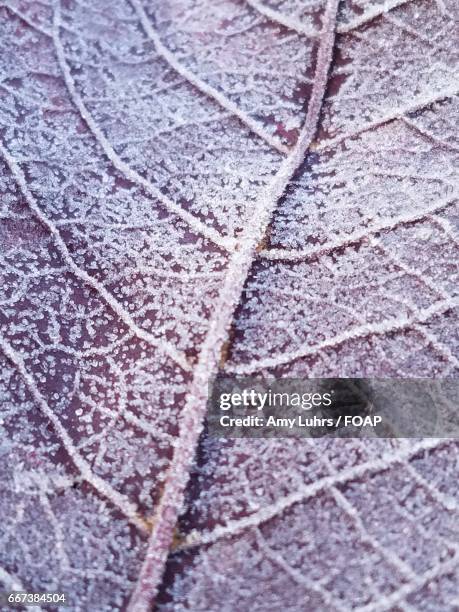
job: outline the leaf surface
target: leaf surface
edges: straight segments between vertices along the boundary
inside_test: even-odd
[[[429,609],[430,583],[448,610],[456,562],[457,508],[452,491],[456,448],[452,443],[372,441],[304,444],[281,441],[211,442],[203,438],[197,467],[189,484],[205,411],[208,381],[219,365],[228,371],[307,376],[439,376],[457,374],[454,267],[457,255],[454,231],[458,161],[454,2],[340,3],[335,0],[307,2],[172,1],[10,2],[0,8],[1,278],[4,289],[0,305],[2,452],[0,578],[8,589],[67,591],[75,610],[149,609],[162,581],[159,608],[204,610],[273,608],[345,609],[376,605]],[[162,576],[188,483],[187,505],[176,550]],[[349,564],[349,544],[359,547],[355,564]],[[427,538],[417,522],[431,520]],[[395,526],[383,533],[381,521]]]
[[[455,36],[452,4],[442,7],[415,1],[378,16],[378,4],[354,15],[351,5],[341,7],[334,63],[324,104],[319,134],[275,210],[262,253],[251,268],[233,326],[231,351],[225,365],[226,372],[274,377],[434,377],[457,376],[457,100],[454,89],[457,69],[450,43]],[[426,440],[297,441],[287,440],[203,440],[189,495],[188,509],[181,521],[181,543],[169,562],[161,600],[161,610],[204,609],[419,610],[455,609],[457,573],[457,448],[454,442]],[[295,7],[278,4],[272,18],[292,23]]]

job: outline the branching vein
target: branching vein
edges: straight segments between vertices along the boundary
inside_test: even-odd
[[[427,208],[415,212],[409,213],[375,223],[366,228],[360,229],[345,235],[341,238],[328,241],[318,247],[314,247],[303,249],[286,249],[274,248],[262,251],[260,257],[274,261],[300,261],[307,260],[328,253],[332,252],[343,247],[371,237],[383,231],[396,229],[399,226],[412,223],[426,218],[430,215],[443,210],[455,202],[458,196],[453,196],[436,202]]]
[[[351,32],[359,27],[372,21],[392,10],[403,5],[413,2],[413,0],[385,0],[381,8],[380,4],[375,5],[366,11],[359,17],[347,23],[338,26],[337,31],[340,34]]]
[[[185,370],[190,370],[190,365],[185,356],[163,339],[154,335],[138,326],[129,313],[100,282],[77,265],[71,256],[66,245],[54,223],[45,215],[38,205],[34,196],[28,186],[24,174],[17,163],[4,146],[0,143],[0,153],[6,161],[30,208],[40,222],[45,226],[52,236],[58,248],[60,253],[71,272],[88,286],[95,290],[131,331],[139,338],[163,351]]]
[[[279,24],[291,30],[308,36],[309,37],[316,37],[320,35],[318,31],[307,28],[299,19],[294,19],[275,10],[265,5],[258,0],[246,0],[246,3],[260,14],[267,18],[271,21]]]
[[[171,66],[173,70],[179,74],[189,83],[209,98],[231,113],[236,117],[255,134],[257,135],[271,147],[284,154],[289,153],[289,148],[285,146],[267,132],[257,121],[253,119],[233,102],[223,94],[201,79],[181,63],[175,56],[162,42],[158,34],[153,27],[139,0],[129,0],[137,14],[144,30],[155,46],[157,53]]]
[[[183,496],[191,464],[202,427],[202,421],[206,410],[208,382],[219,361],[221,349],[226,339],[233,314],[255,255],[256,247],[264,235],[274,209],[293,174],[303,160],[316,131],[327,81],[333,50],[337,7],[339,0],[328,0],[324,16],[324,23],[316,65],[316,73],[304,125],[297,142],[289,156],[284,160],[276,174],[255,203],[251,222],[241,238],[239,248],[231,258],[223,287],[214,308],[215,315],[211,319],[208,333],[203,344],[185,405],[181,415],[179,437],[162,497],[159,504],[145,560],[130,603],[130,612],[143,612],[149,609],[159,583],[176,523],[178,513],[183,503]]]
[[[409,317],[405,315],[386,320],[380,323],[370,323],[350,329],[316,344],[307,343],[292,351],[286,351],[281,354],[263,359],[255,360],[245,364],[227,365],[226,371],[241,375],[253,373],[265,368],[272,368],[289,363],[306,356],[316,354],[321,351],[338,346],[349,341],[368,337],[384,335],[411,327],[417,324],[424,323],[436,315],[451,309],[458,305],[458,301],[453,298],[449,300],[440,300],[428,308],[421,311],[415,310],[413,316]]]
[[[422,451],[429,451],[452,443],[445,440],[426,439],[406,448],[386,453],[383,456],[340,471],[340,472],[323,477],[314,482],[303,486],[275,502],[244,518],[226,522],[226,524],[215,528],[211,531],[199,533],[195,531],[191,532],[185,540],[177,549],[181,550],[211,544],[223,538],[232,537],[248,529],[259,526],[271,519],[280,515],[294,505],[314,497],[322,491],[326,491],[335,486],[346,483],[373,474],[378,473],[398,465],[403,466]]]
[[[58,418],[51,409],[40,392],[32,376],[28,371],[23,359],[20,355],[2,335],[0,335],[0,349],[16,368],[20,374],[32,396],[43,414],[51,423],[57,435],[61,441],[67,453],[84,480],[89,484],[101,495],[112,503],[134,524],[142,530],[148,529],[146,523],[139,515],[136,506],[125,496],[113,489],[111,485],[92,472],[91,467],[79,453],[66,430]]]
[[[191,229],[204,236],[218,246],[229,251],[233,251],[236,241],[232,238],[223,236],[178,205],[165,195],[149,181],[142,176],[121,159],[95,121],[77,90],[66,59],[59,32],[61,26],[60,5],[60,0],[55,5],[53,25],[53,40],[59,64],[71,99],[83,119],[110,161],[126,178],[140,185],[166,208],[186,222]]]

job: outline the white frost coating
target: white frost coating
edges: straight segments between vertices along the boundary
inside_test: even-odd
[[[325,140],[317,146],[317,150],[324,151],[332,148],[346,140],[357,136],[363,133],[374,129],[380,126],[398,119],[404,120],[405,115],[428,106],[432,104],[457,95],[459,91],[456,85],[444,89],[428,96],[422,96],[403,107],[393,110],[369,123],[364,123],[361,127],[351,131],[343,133],[329,140]]]
[[[278,139],[274,138],[262,128],[260,124],[255,121],[235,104],[218,91],[203,81],[179,62],[175,57],[162,43],[157,33],[152,26],[139,0],[129,0],[134,8],[144,29],[154,44],[157,51],[171,66],[180,75],[200,91],[221,105],[225,110],[230,112],[262,139],[272,147],[282,153],[287,154],[289,149],[280,143]]]
[[[53,24],[53,39],[62,72],[72,100],[114,166],[126,175],[126,177],[141,185],[168,209],[189,224],[191,228],[209,239],[217,245],[229,251],[234,249],[236,241],[230,237],[225,237],[221,235],[169,199],[158,189],[134,170],[118,156],[104,134],[95,122],[77,91],[65,58],[64,50],[60,41],[59,30],[61,26],[60,7],[60,2],[56,1]]]
[[[446,11],[432,2],[407,2],[399,5],[358,0],[341,4],[352,27],[367,26],[351,36],[337,36],[337,59],[323,108],[322,130],[275,212],[260,258],[252,268],[232,331],[233,337],[225,371],[267,377],[455,377],[458,371],[457,316],[457,128],[458,113],[454,66],[454,19],[458,3],[445,2]],[[187,514],[183,517],[177,553],[171,560],[175,584],[164,589],[160,612],[183,612],[188,609],[281,609],[414,610],[456,609],[458,573],[457,538],[457,441],[369,440],[314,440],[308,448],[302,441],[280,440],[204,440]],[[293,14],[292,2],[269,0],[263,4],[284,14]],[[363,464],[376,468],[340,482],[345,473],[359,472]],[[386,10],[394,11],[394,18],[383,18]],[[383,459],[399,458],[386,466]]]
[[[7,359],[0,350],[2,424],[1,473],[12,474],[13,483],[2,478],[0,513],[5,526],[0,537],[1,562],[8,568],[18,567],[26,587],[65,588],[83,608],[105,611],[125,608],[143,554],[142,545],[166,479],[193,361],[197,358],[225,274],[228,255],[236,246],[235,231],[240,232],[262,190],[278,168],[282,156],[249,131],[235,114],[223,110],[159,58],[128,4],[102,2],[62,6],[62,24],[51,6],[22,5],[26,19],[0,7],[2,99],[0,109],[3,161],[1,165],[0,281],[2,288],[0,323]],[[290,54],[268,69],[278,82],[304,83],[311,49],[306,40],[289,35]],[[263,66],[257,59],[242,76],[255,93]],[[257,91],[251,111],[257,117],[259,108],[271,113],[271,107]],[[301,54],[287,76],[281,69],[295,51]],[[276,113],[291,112],[283,97],[276,95]],[[271,28],[271,40],[277,44],[277,28]],[[149,182],[161,190],[162,198],[149,188]],[[26,550],[14,542],[29,541]],[[32,576],[30,559],[37,560]],[[43,23],[43,32],[32,24]],[[295,103],[301,111],[303,98]]]
[[[385,335],[391,332],[404,329],[420,323],[424,323],[436,315],[441,314],[459,304],[458,299],[441,300],[424,311],[415,311],[412,317],[404,316],[387,320],[380,324],[369,324],[358,326],[340,334],[327,339],[317,344],[307,344],[293,351],[265,359],[255,360],[246,364],[234,365],[228,365],[225,369],[229,372],[242,375],[254,373],[264,368],[270,368],[289,363],[307,355],[313,355],[325,349],[338,346],[352,339],[375,335]]]
[[[369,25],[350,36],[342,35],[339,40],[340,61],[332,75],[339,79],[339,85],[326,102],[323,123],[328,136],[322,144],[333,146],[355,133],[369,128],[373,130],[381,123],[432,104],[436,101],[453,96],[457,93],[458,70],[453,50],[457,39],[457,4],[448,0],[445,3],[447,11],[443,11],[435,2],[409,2],[391,10],[389,18],[373,19]],[[381,3],[371,1],[369,8],[381,9]],[[365,2],[361,8],[366,12],[368,6]],[[386,60],[381,62],[382,54]]]
[[[379,17],[384,15],[393,9],[404,5],[408,3],[414,2],[414,0],[386,0],[382,3],[379,3],[374,5],[370,5],[369,9],[365,11],[362,15],[346,23],[338,25],[337,30],[339,34],[350,32],[367,23]]]
[[[323,56],[312,78],[323,5],[315,0],[265,0],[248,4],[224,0],[137,1],[141,16],[126,2],[103,0],[63,3],[52,33],[52,5],[12,1],[24,15],[0,8],[1,135],[9,164],[1,163],[0,234],[0,327],[11,360],[0,350],[1,450],[0,517],[6,521],[0,537],[0,564],[28,588],[67,586],[82,609],[125,610],[140,570],[151,525],[155,524],[137,604],[145,610],[160,579],[193,459],[205,401],[203,388],[221,353],[231,368],[275,360],[274,374],[306,376],[341,375],[444,376],[457,374],[456,297],[457,111],[451,53],[453,3],[417,0],[398,7],[369,0],[342,1],[339,20],[366,20],[366,26],[337,38],[334,68],[325,77]],[[452,542],[458,509],[454,472],[458,446],[453,442],[315,441],[310,445],[287,441],[205,441],[189,495],[189,511],[179,526],[182,549],[172,561],[173,586],[164,583],[157,610],[299,609],[376,609],[396,606],[410,612],[455,606],[451,582],[458,564]],[[302,133],[304,150],[285,163],[266,138],[294,144],[308,106],[307,127],[318,130],[315,143]],[[278,26],[283,16],[312,30],[310,37]],[[165,341],[185,360],[181,369],[152,339]],[[88,482],[64,448],[68,442],[89,469]],[[277,361],[312,346],[315,350],[290,364]],[[294,258],[270,261],[266,244]],[[51,428],[42,400],[67,433]],[[129,504],[138,528],[118,505],[117,494]],[[227,329],[237,302],[240,306],[229,340]],[[98,289],[105,289],[121,309],[114,309]],[[139,19],[151,28],[161,47],[142,29]],[[97,284],[74,272],[68,257]],[[318,105],[326,83],[327,93],[318,123]],[[150,335],[141,339],[131,321]],[[247,119],[262,131],[254,136]],[[105,482],[115,498],[101,491]],[[344,336],[342,344],[323,346]]]
[[[457,560],[454,538],[449,538],[458,515],[432,502],[430,495],[431,482],[425,487],[412,480],[411,469],[441,469],[444,462],[457,460],[457,444],[447,440],[399,441],[333,442],[315,440],[308,444],[284,440],[274,441],[250,440],[251,446],[259,453],[257,458],[243,458],[250,447],[245,440],[214,447],[221,462],[210,490],[204,483],[205,494],[194,510],[204,512],[212,501],[218,527],[189,534],[182,546],[194,546],[194,553],[179,554],[188,564],[173,590],[175,609],[184,610],[187,604],[203,610],[206,604],[216,604],[223,587],[228,611],[238,599],[247,607],[264,593],[270,604],[289,605],[296,610],[299,601],[310,609],[330,609],[326,602],[311,596],[320,591],[304,584],[301,590],[280,581],[287,575],[314,580],[332,598],[347,609],[379,609],[379,603],[398,600],[402,609],[422,609],[426,601],[434,607],[440,601],[447,610],[455,591],[447,584],[431,584],[432,595],[423,600],[421,592],[415,592],[431,576],[441,577],[449,571],[454,582]],[[273,486],[274,500],[265,501],[259,486],[270,482],[266,469],[286,459],[305,461],[304,477],[317,468],[323,456],[329,458],[328,479],[349,469],[342,460],[346,454],[352,471],[359,468],[360,452],[376,468],[345,482],[329,483],[317,492],[311,491],[322,478],[312,475],[307,483],[281,481],[288,493]],[[232,521],[223,521],[222,516],[231,512],[219,505],[215,493],[223,486],[222,493],[231,491],[221,481],[226,471],[239,464],[239,471],[232,483],[242,496],[261,495],[261,511],[250,509],[250,516]],[[271,572],[266,555],[256,545],[258,531],[278,560],[283,558],[289,567],[278,565]],[[288,507],[281,507],[285,497],[294,496],[298,488],[309,490],[312,494]],[[240,588],[250,575],[250,567],[256,568],[257,584],[249,591]],[[224,576],[228,571],[239,584],[235,591]],[[345,505],[336,501],[335,488],[347,500]],[[263,517],[264,508],[279,512],[268,518]],[[173,610],[166,602],[160,609]],[[355,586],[346,592],[349,580]],[[211,579],[216,575],[222,576],[218,582]],[[225,533],[225,527],[230,524],[233,529]],[[218,535],[217,539],[207,542],[207,538]],[[235,513],[241,513],[241,506],[236,506]],[[209,514],[204,514],[204,522],[209,521]],[[265,465],[271,453],[273,461]],[[354,525],[356,517],[362,528]],[[399,458],[392,465],[391,458]],[[429,534],[429,525],[435,530]],[[410,599],[416,593],[418,600]],[[320,529],[326,523],[327,530]]]
[[[360,16],[353,18],[346,22],[342,23],[344,17],[348,16],[354,7],[350,10],[344,11],[337,25],[337,33],[342,34],[351,32],[368,23],[382,16],[387,16],[392,10],[409,3],[414,2],[414,0],[386,0],[367,7]],[[294,31],[311,36],[318,35],[308,28],[300,20],[273,8],[267,4],[258,0],[246,0],[246,3],[260,13],[274,22],[278,23]]]
[[[383,597],[378,604],[371,604],[357,608],[361,612],[383,612],[392,609],[393,606],[404,600],[406,596],[423,586],[427,584],[437,577],[446,574],[457,566],[458,558],[458,553],[454,557],[443,564],[441,564],[422,575],[418,576],[389,596]]]
[[[405,116],[401,117],[401,118],[404,123],[433,143],[450,150],[454,152],[459,152],[459,148],[448,142],[444,140],[440,139],[432,132],[420,126],[414,121]]]
[[[265,19],[243,2],[236,3],[231,0],[218,0],[217,4],[201,0],[194,0],[184,12],[181,0],[172,0],[167,3],[154,4],[142,2],[143,8],[166,48],[172,51],[177,61],[195,76],[236,105],[268,134],[289,146],[295,141],[304,118],[304,100],[307,95],[306,84],[310,82],[313,71],[313,50],[314,40],[290,30],[279,28],[278,24]],[[317,13],[323,11],[323,1],[314,4]],[[317,23],[311,21],[310,30],[317,30]]]
[[[301,572],[291,567],[284,557],[277,551],[270,547],[266,539],[259,529],[255,528],[255,537],[257,545],[267,558],[275,564],[280,567],[282,571],[292,577],[295,582],[309,591],[315,592],[319,594],[326,605],[332,609],[341,612],[347,612],[347,609],[322,586],[320,582],[316,583]]]
[[[318,54],[315,79],[304,126],[292,153],[284,160],[275,176],[258,200],[253,211],[252,222],[240,239],[239,248],[230,260],[226,278],[215,307],[216,316],[211,320],[209,331],[201,349],[198,363],[195,369],[189,396],[181,416],[179,439],[163,495],[158,508],[157,519],[154,523],[149,546],[139,579],[130,602],[132,612],[146,611],[158,587],[166,554],[165,547],[171,542],[173,526],[183,502],[183,496],[190,464],[202,427],[202,420],[206,407],[209,380],[217,365],[221,348],[225,340],[234,310],[237,304],[253,259],[256,247],[264,234],[272,213],[293,174],[303,159],[316,131],[332,55],[335,23],[338,0],[329,0],[324,14],[324,26]]]
[[[20,356],[5,339],[0,336],[0,348],[18,370],[23,378],[29,390],[43,413],[52,424],[59,437],[62,441],[64,447],[83,478],[103,496],[116,505],[135,525],[144,530],[147,528],[145,522],[139,515],[137,509],[133,503],[124,496],[115,490],[106,482],[93,473],[89,465],[81,456],[63,425],[52,411],[42,396],[29,372],[27,371],[23,360]]]
[[[349,469],[345,469],[303,487],[291,494],[280,499],[276,504],[266,507],[244,519],[237,521],[228,521],[224,527],[216,527],[212,532],[191,533],[180,546],[185,549],[215,542],[222,538],[233,536],[246,529],[259,526],[270,519],[281,514],[289,507],[316,495],[319,491],[327,490],[337,485],[353,480],[369,473],[381,471],[395,465],[403,463],[421,451],[433,449],[444,444],[444,441],[436,440],[426,440],[415,444],[413,447],[397,451],[392,450],[381,457],[358,465]]]
[[[361,539],[376,551],[406,579],[411,579],[415,577],[415,574],[410,567],[400,556],[383,546],[377,539],[373,538],[359,514],[355,508],[349,501],[336,485],[331,485],[331,492],[338,506],[348,515],[355,525]],[[318,453],[312,441],[308,440],[310,442],[309,446],[316,455],[319,461],[324,464],[329,473],[334,474],[338,473],[336,469],[327,457]]]
[[[440,492],[437,487],[422,476],[415,470],[411,464],[407,464],[406,468],[410,475],[412,476],[413,480],[417,482],[428,490],[430,495],[437,501],[449,512],[457,513],[459,510],[459,505],[455,499],[450,495]]]
[[[376,239],[372,238],[369,243],[378,248],[388,259],[392,261],[401,269],[427,287],[442,300],[450,301],[450,297],[446,291],[441,287],[436,285],[429,277],[422,275],[414,268],[404,263],[401,259],[384,247],[382,243]],[[443,355],[448,363],[454,368],[459,368],[459,360],[448,347],[440,343],[435,336],[425,329],[422,325],[416,324],[415,329],[422,335]],[[409,306],[411,311],[411,306],[409,302],[404,302]]]
[[[52,222],[43,213],[38,207],[34,197],[27,185],[25,178],[16,162],[2,145],[0,145],[0,154],[4,157],[22,190],[31,209],[37,217],[47,228],[53,236],[70,270],[79,278],[98,292],[107,303],[136,336],[162,349],[166,353],[185,370],[189,370],[190,366],[185,357],[178,351],[162,339],[157,337],[138,326],[132,318],[130,314],[117,301],[98,281],[76,265],[69,253],[66,245],[62,239],[58,230]]]
[[[297,249],[299,250],[273,248],[261,252],[261,257],[268,260],[300,261],[306,259],[344,247],[360,240],[369,238],[383,230],[389,230],[397,228],[400,225],[407,224],[424,219],[433,213],[442,211],[456,201],[456,196],[443,201],[437,202],[430,207],[414,214],[406,214],[377,223],[364,230],[356,231],[347,235],[344,239],[325,242],[319,248]]]
[[[31,19],[27,15],[17,8],[10,5],[2,3],[1,7],[2,6],[6,7],[12,13],[17,16],[23,21],[29,25],[32,29],[37,31],[46,36],[51,38],[52,34],[50,30],[36,23]]]
[[[308,28],[298,20],[295,20],[286,15],[272,9],[258,0],[246,0],[247,4],[264,16],[271,20],[299,33],[312,37],[318,36],[317,32]]]

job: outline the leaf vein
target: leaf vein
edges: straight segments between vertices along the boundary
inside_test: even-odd
[[[28,205],[39,221],[45,226],[52,236],[62,256],[68,267],[75,276],[96,291],[132,332],[139,338],[163,351],[185,370],[190,370],[190,365],[185,356],[163,339],[154,335],[137,325],[132,317],[108,290],[98,281],[77,265],[71,256],[65,243],[59,231],[55,225],[41,210],[27,184],[21,169],[14,159],[2,144],[0,144],[0,153],[4,158],[21,190]]]
[[[191,229],[201,234],[218,246],[228,251],[234,250],[235,242],[233,238],[225,237],[168,198],[156,187],[121,159],[97,124],[77,91],[74,80],[70,71],[59,34],[59,30],[61,26],[60,7],[60,0],[55,6],[53,25],[53,41],[60,68],[71,99],[83,119],[107,157],[116,169],[120,171],[126,178],[140,185],[167,209],[179,217],[189,225]]]
[[[152,25],[139,0],[128,0],[134,9],[144,30],[154,45],[158,54],[170,65],[172,69],[185,79],[190,84],[227,111],[231,113],[235,116],[254,133],[258,136],[271,147],[284,154],[288,153],[290,149],[284,145],[262,128],[262,126],[223,94],[201,79],[195,74],[181,63],[176,57],[162,42],[158,34]]]

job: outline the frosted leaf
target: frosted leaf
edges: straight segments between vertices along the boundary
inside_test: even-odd
[[[455,95],[454,18],[458,8],[452,3],[352,3],[343,3],[337,28],[336,51],[318,135],[278,204],[257,260],[252,265],[232,328],[232,341],[224,366],[227,372],[270,376],[427,377],[457,376],[457,225],[458,107]],[[456,442],[436,440],[335,440],[331,441],[255,440],[214,440],[203,437],[189,491],[187,509],[180,520],[176,551],[169,560],[160,598],[160,610],[334,610],[455,610],[458,602],[458,500],[455,484],[459,467]],[[264,2],[285,21],[294,15],[294,4]]]
[[[169,560],[159,610],[254,609],[263,610],[285,606],[289,609],[345,610],[454,609],[452,603],[457,597],[457,531],[458,499],[453,482],[459,465],[456,444],[443,441],[406,442],[381,440],[296,442],[283,440],[204,442],[201,455],[203,463],[190,494],[189,509],[181,521],[182,538],[178,550]]]
[[[216,369],[310,376],[433,375],[457,374],[455,299],[457,152],[453,2],[343,2],[336,22],[338,0],[160,1],[52,1],[11,0],[0,8],[0,283],[1,502],[0,581],[10,590],[66,590],[73,610],[149,610],[160,586],[159,608],[175,610],[368,609],[426,609],[451,607],[457,561],[456,445],[439,441],[327,441],[306,445],[291,441],[211,442],[204,437],[198,450],[209,380]]]
[[[453,57],[447,42],[452,33],[452,19],[428,2],[405,5],[349,33],[339,34],[336,45],[340,56],[348,58],[349,70],[337,63],[331,73],[330,92],[324,102],[324,120],[321,135],[290,184],[281,205],[275,212],[269,234],[269,244],[253,267],[234,329],[236,340],[228,368],[242,372],[278,366],[283,374],[290,369],[315,376],[427,376],[457,373],[457,336],[454,312],[457,302],[457,170],[459,150],[457,144],[458,99],[451,92]],[[423,51],[426,39],[392,25],[392,17],[407,23],[417,10],[442,41],[444,72],[432,68],[431,56]],[[387,47],[386,57],[400,64],[400,77],[376,55],[374,40]],[[413,89],[406,86],[415,55],[423,65],[415,69],[416,91],[423,92],[413,103]],[[437,88],[438,75],[445,81]],[[271,332],[275,320],[277,333]]]
[[[223,3],[213,11],[190,3],[170,5],[169,11],[183,13],[173,28],[162,6],[132,2],[12,2],[1,8],[0,45],[1,283],[0,322],[2,422],[2,467],[5,505],[1,507],[6,545],[1,547],[1,581],[30,590],[66,590],[75,609],[124,609],[131,598],[132,610],[147,610],[161,577],[201,426],[209,375],[215,370],[232,311],[237,302],[253,252],[288,176],[308,145],[316,125],[333,40],[333,20],[328,21],[325,52],[317,59],[319,27],[309,36],[284,31],[247,7]],[[189,53],[193,33],[202,32],[207,41],[196,40],[194,55]],[[298,137],[299,146],[286,156]],[[264,194],[271,190],[268,206]]]
[[[290,122],[298,129],[302,122],[297,118],[302,112],[305,96],[310,90],[314,74],[312,62],[312,54],[315,44],[314,38],[287,28],[266,16],[250,3],[237,3],[227,0],[209,3],[205,0],[192,2],[186,10],[180,0],[161,4],[159,8],[147,8],[146,12],[163,32],[164,43],[169,49],[176,50],[177,60],[190,69],[201,79],[241,107],[249,117],[263,125],[265,129],[288,145],[296,139],[297,130],[291,128]],[[324,2],[317,1],[313,3],[318,14],[322,11]],[[317,33],[317,25],[311,31]]]

